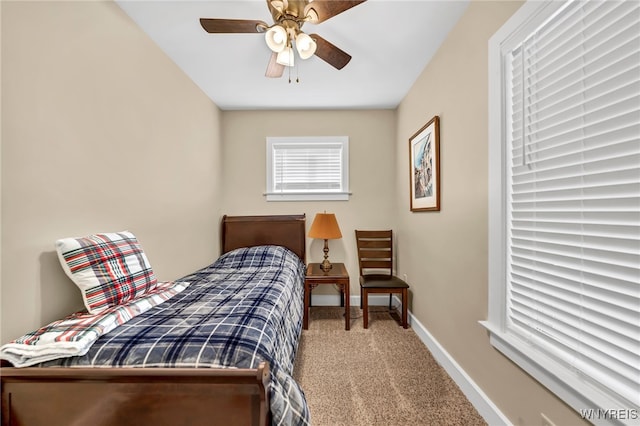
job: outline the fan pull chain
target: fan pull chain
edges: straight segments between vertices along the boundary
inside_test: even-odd
[[[298,83],[300,82],[299,77],[299,62],[294,65],[295,66],[296,74],[296,83]],[[287,66],[288,72],[288,82],[289,84],[292,82],[291,77],[291,70],[292,66]]]
[[[296,73],[296,77],[295,82],[298,83],[300,82],[299,78],[299,74],[298,65],[295,65]],[[288,69],[288,75],[289,73],[288,81],[289,85],[292,81],[291,78],[291,67],[287,67]]]

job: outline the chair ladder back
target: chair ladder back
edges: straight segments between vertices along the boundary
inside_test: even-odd
[[[360,275],[364,275],[366,270],[375,270],[379,273],[382,269],[387,275],[392,275],[393,267],[393,242],[391,230],[379,231],[367,231],[355,230],[356,238]]]

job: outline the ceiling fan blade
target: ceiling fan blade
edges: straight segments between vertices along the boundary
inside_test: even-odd
[[[310,37],[316,42],[317,46],[315,54],[317,56],[339,70],[343,68],[351,60],[351,56],[323,38],[316,34],[310,34]]]
[[[282,77],[284,70],[285,66],[280,64],[276,62],[277,58],[277,53],[272,52],[266,71],[265,76],[271,78],[278,78]]]
[[[263,32],[269,27],[264,21],[256,20],[227,19],[205,18],[200,18],[200,22],[204,30],[210,33],[258,33]]]
[[[323,22],[349,9],[362,3],[367,0],[352,1],[332,0],[315,0],[307,5],[304,10],[304,15],[310,22],[315,24]]]

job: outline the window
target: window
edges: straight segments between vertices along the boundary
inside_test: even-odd
[[[348,186],[348,150],[348,137],[344,136],[337,137],[267,137],[267,188],[266,193],[267,201],[319,200],[348,200],[349,195]]]
[[[490,331],[492,344],[583,415],[592,421],[616,419],[624,424],[638,421],[640,396],[640,1],[587,1],[560,2],[529,1],[496,33],[489,43],[490,210],[489,215],[489,318],[484,324]]]

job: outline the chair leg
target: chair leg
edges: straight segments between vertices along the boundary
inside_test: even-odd
[[[408,292],[406,288],[405,288],[403,289],[402,290],[402,322],[403,328],[407,329],[408,327],[408,313],[407,315],[408,306],[407,308],[408,302]]]
[[[389,293],[389,309],[391,312],[392,308],[392,297],[393,293]]]
[[[361,300],[363,312],[363,328],[366,329],[368,328],[368,292],[365,290],[361,290],[362,294],[363,292],[363,297],[361,297]]]

